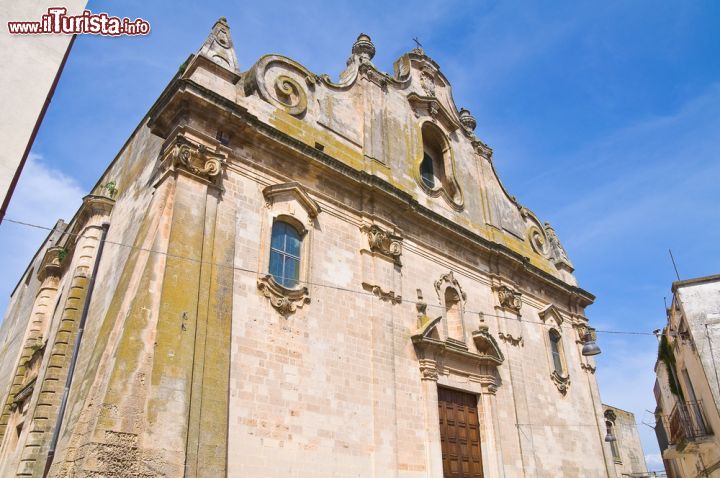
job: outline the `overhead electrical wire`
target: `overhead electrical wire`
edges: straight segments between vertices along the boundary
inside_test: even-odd
[[[160,254],[167,257],[189,261],[202,264],[233,269],[238,271],[256,274],[261,273],[258,271],[227,264],[211,262],[141,247],[104,239],[105,244],[115,245],[154,254]],[[90,237],[53,228],[23,221],[16,220],[6,217],[2,221],[28,227],[80,237]],[[369,297],[376,297],[370,292],[364,291],[327,284],[298,280],[299,283],[351,293]],[[515,423],[516,426],[565,428],[574,427],[597,427],[598,423],[576,424],[552,424],[530,423]],[[605,330],[595,330],[596,333],[655,336],[650,332]],[[479,314],[484,317],[491,317],[509,320],[519,320],[515,318],[477,311],[469,311],[465,312]],[[640,423],[633,424],[627,423],[614,423],[613,427],[628,427],[633,428]],[[521,319],[522,322],[541,325],[549,325],[543,322]],[[401,302],[414,304],[418,302],[407,299],[400,299]],[[444,308],[441,304],[427,304],[428,307]]]
[[[260,274],[260,271],[244,268],[235,265],[205,261],[189,257],[127,244],[107,239],[105,238],[104,243],[119,246],[154,254],[159,254],[171,258],[190,261],[196,263],[225,268],[229,268],[237,271],[255,274]],[[343,287],[335,285],[310,281],[297,280],[297,282],[305,285],[331,289],[371,297],[376,296],[371,292]],[[28,227],[54,232],[81,237],[90,237],[77,233],[73,233],[49,227],[9,218],[5,217],[2,222],[7,222]],[[541,325],[552,326],[543,322],[535,321],[493,314],[481,311],[464,310],[468,313],[478,314],[484,317],[492,317],[502,319],[520,321],[527,323]],[[651,332],[608,330],[595,329],[595,333],[616,334],[623,335],[656,336]],[[402,298],[397,301],[404,303],[418,304],[418,300],[404,299]],[[443,305],[433,304],[426,304],[427,307],[439,308],[443,309]]]

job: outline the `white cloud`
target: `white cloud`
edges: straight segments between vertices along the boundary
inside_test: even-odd
[[[660,454],[646,454],[645,457],[648,470],[655,471],[660,471],[664,469],[664,465]]]
[[[44,164],[41,156],[31,152],[7,210],[6,218],[47,227],[52,227],[58,219],[69,220],[80,205],[84,192],[76,180]],[[0,227],[0,261],[3,265],[3,272],[0,278],[0,317],[4,314],[10,295],[23,272],[49,231],[16,224],[5,220]]]

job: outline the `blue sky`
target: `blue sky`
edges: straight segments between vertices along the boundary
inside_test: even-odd
[[[227,16],[242,70],[264,53],[281,53],[296,59],[315,72],[337,77],[359,32],[369,33],[378,50],[373,63],[390,72],[394,60],[413,47],[416,36],[452,83],[456,105],[470,109],[479,123],[475,132],[495,150],[495,165],[507,189],[542,219],[552,222],[575,265],[580,285],[598,296],[587,312],[598,329],[651,331],[664,323],[663,297],[668,296],[674,274],[667,250],[672,247],[682,278],[720,273],[720,217],[718,181],[720,177],[720,2],[552,2],[469,2],[450,1],[396,2],[146,2],[89,2],[90,10],[149,20],[153,31],[148,37],[78,37],[7,216],[51,226],[59,216],[68,219],[189,53],[197,51],[217,17]],[[654,337],[601,334],[598,377],[603,401],[634,412],[638,420],[650,421],[654,403],[652,390],[656,343]],[[4,308],[8,296],[45,233],[6,223],[0,226],[0,251],[5,271],[0,279],[0,307]],[[639,426],[650,468],[659,469],[657,445],[651,428]]]

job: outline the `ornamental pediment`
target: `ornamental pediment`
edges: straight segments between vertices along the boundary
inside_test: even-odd
[[[452,340],[442,340],[434,329],[441,320],[441,316],[437,318],[427,321],[411,338],[419,358],[437,360],[442,357],[451,358],[457,361],[469,363],[471,365],[485,365],[500,366],[504,361],[504,357],[497,343],[487,329],[482,328],[473,332],[472,336],[478,352],[469,351],[467,347]]]
[[[316,218],[321,211],[321,209],[317,202],[311,198],[306,189],[299,182],[289,182],[278,184],[265,187],[262,192],[267,204],[272,205],[274,201],[285,196],[289,196],[302,206],[310,218]]]
[[[559,327],[561,327],[564,321],[564,319],[558,308],[554,305],[550,304],[538,312],[539,317],[546,323],[549,321],[551,321]]]

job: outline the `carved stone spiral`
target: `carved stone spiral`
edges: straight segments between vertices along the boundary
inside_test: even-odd
[[[307,108],[307,97],[303,88],[293,79],[285,75],[279,75],[275,82],[275,89],[278,96],[276,99],[280,104],[281,107],[293,115],[300,115],[304,113]]]
[[[528,231],[528,238],[534,251],[547,257],[548,253],[548,245],[545,236],[544,232],[535,226],[531,226]]]

